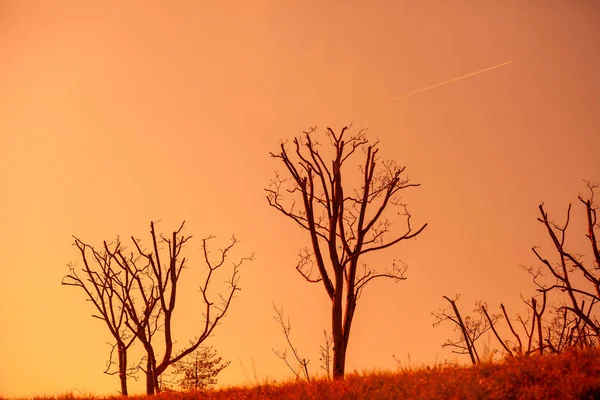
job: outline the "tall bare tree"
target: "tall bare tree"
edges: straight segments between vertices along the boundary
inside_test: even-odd
[[[98,251],[75,237],[73,245],[77,247],[80,252],[83,265],[81,269],[82,275],[80,276],[73,263],[69,264],[69,274],[64,277],[62,281],[63,285],[79,287],[85,292],[88,301],[92,302],[98,313],[91,316],[104,321],[116,344],[111,350],[105,373],[112,374],[111,369],[113,363],[114,348],[117,347],[117,363],[120,382],[120,391],[123,396],[128,396],[127,377],[134,372],[136,368],[128,368],[127,352],[136,337],[127,331],[126,324],[127,314],[123,299],[132,288],[134,281],[133,276],[127,272],[123,273],[112,263],[111,252],[108,245],[105,241],[103,250]],[[121,245],[117,241],[116,248]]]
[[[288,177],[283,179],[277,175],[266,190],[269,204],[307,231],[312,246],[302,251],[296,268],[306,281],[313,283],[321,282],[331,303],[331,315],[333,346],[333,375],[336,380],[344,377],[347,346],[358,299],[367,284],[377,278],[388,278],[398,281],[405,279],[405,264],[393,260],[391,268],[381,270],[358,263],[366,254],[388,248],[419,235],[428,224],[423,225],[415,231],[411,228],[411,216],[405,204],[400,201],[399,195],[402,190],[420,185],[411,183],[403,174],[406,168],[393,161],[383,161],[378,158],[378,142],[370,144],[366,137],[366,130],[360,130],[355,136],[345,136],[349,127],[344,127],[338,135],[331,128],[327,128],[326,136],[329,143],[330,155],[314,138],[316,127],[305,131],[303,136],[294,138],[291,153],[284,142],[280,145],[280,151],[270,155],[284,163]],[[405,228],[390,239],[393,221],[385,215],[392,210],[404,216]],[[353,155],[360,156],[362,150],[362,163],[353,171],[348,168]],[[358,172],[358,187],[353,187],[352,176]]]

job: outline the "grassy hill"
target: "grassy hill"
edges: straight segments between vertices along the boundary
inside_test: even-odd
[[[474,366],[459,366],[449,365],[413,370],[407,369],[397,373],[386,372],[382,373],[351,374],[343,381],[316,380],[309,382],[292,382],[262,385],[251,387],[234,387],[195,393],[163,393],[153,397],[157,400],[166,399],[186,400],[191,399],[325,399],[590,399],[600,399],[600,349],[578,350],[573,349],[559,355],[534,355]],[[59,398],[63,400],[87,398],[67,395]],[[146,398],[143,396],[130,396],[132,400]],[[100,398],[86,397],[96,400]]]

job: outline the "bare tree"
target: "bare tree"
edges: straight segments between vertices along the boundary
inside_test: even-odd
[[[91,246],[74,237],[73,245],[77,247],[80,253],[83,264],[81,277],[77,271],[74,263],[69,263],[69,274],[64,277],[62,281],[63,285],[79,287],[85,292],[87,298],[94,306],[99,314],[92,314],[93,317],[104,321],[115,342],[111,349],[105,374],[116,374],[112,369],[115,346],[117,350],[117,364],[120,383],[120,394],[128,396],[127,377],[132,375],[136,371],[136,367],[127,367],[127,352],[136,337],[128,332],[125,325],[127,316],[123,298],[131,289],[134,281],[132,275],[114,268],[110,254],[109,245],[104,241],[104,250],[98,251]],[[114,247],[120,247],[118,240]]]
[[[594,334],[593,330],[586,325],[581,318],[571,312],[563,305],[553,305],[553,318],[546,322],[544,336],[545,346],[553,353],[559,353],[570,347],[577,347],[582,348],[597,347],[599,344],[598,339]]]
[[[536,352],[543,354],[545,346],[543,323],[543,315],[546,309],[546,295],[543,293],[541,302],[535,297],[528,299],[521,297],[523,301],[528,307],[528,311],[525,317],[518,314],[514,322],[510,319],[504,305],[500,305],[503,314],[490,314],[487,305],[480,301],[476,302],[476,306],[473,312],[475,316],[464,316],[460,313],[457,303],[458,296],[453,300],[445,296],[443,297],[452,305],[452,311],[444,309],[432,314],[437,318],[434,327],[447,320],[453,322],[461,337],[456,341],[449,339],[441,346],[455,348],[454,352],[458,354],[469,354],[473,364],[479,363],[480,359],[476,344],[482,335],[491,330],[501,347],[505,355],[512,357],[516,355],[526,355]],[[503,316],[511,334],[515,336],[513,340],[505,340],[498,325]],[[526,344],[523,343],[522,337],[526,337]],[[520,336],[518,331],[522,331]]]
[[[282,332],[290,349],[297,363],[297,368],[291,365],[287,358],[287,350],[281,351],[273,349],[272,350],[280,359],[284,361],[287,366],[294,374],[297,380],[301,380],[303,376],[306,381],[310,381],[310,378],[308,370],[309,359],[301,357],[297,348],[293,344],[291,340],[291,324],[289,319],[285,320],[283,308],[279,309],[273,303],[275,314],[274,318],[282,328]]]
[[[146,390],[148,394],[154,393],[158,379],[156,375],[156,356],[152,338],[159,329],[162,317],[162,309],[158,307],[159,289],[154,278],[151,264],[145,261],[139,253],[135,254],[133,252],[125,253],[125,248],[119,245],[109,254],[115,263],[125,275],[133,277],[133,283],[128,291],[124,292],[121,300],[124,305],[126,313],[126,325],[143,346],[146,352],[145,361],[146,366],[141,368],[146,376]],[[133,243],[137,242],[132,237]]]
[[[358,299],[367,284],[377,278],[388,278],[397,281],[404,280],[406,267],[403,263],[394,261],[390,269],[378,270],[358,261],[368,254],[394,246],[402,241],[414,238],[424,230],[426,223],[414,232],[411,226],[411,216],[405,204],[401,202],[399,195],[402,190],[420,185],[411,183],[403,174],[406,169],[393,161],[379,161],[377,143],[369,144],[364,129],[353,136],[344,137],[348,127],[344,127],[337,136],[331,128],[327,128],[326,136],[331,146],[331,161],[323,150],[322,146],[313,138],[316,128],[311,128],[301,137],[293,138],[293,151],[289,153],[286,144],[282,142],[279,153],[271,153],[272,157],[281,160],[289,177],[281,180],[277,175],[266,190],[269,204],[308,232],[312,248],[300,252],[300,260],[296,268],[306,281],[313,283],[322,282],[332,307],[331,316],[333,344],[333,375],[336,380],[344,377],[346,353],[352,323]],[[386,211],[397,210],[395,214],[405,216],[405,230],[388,240],[393,224],[387,216]],[[364,152],[363,164],[354,172],[347,169],[347,165],[358,150]],[[359,188],[352,188],[352,175],[359,172]]]
[[[485,317],[485,324],[478,323],[469,327],[469,323],[463,323],[455,301],[446,298],[453,306],[453,314],[438,311],[436,325],[443,320],[452,320],[461,330],[461,339],[457,342],[448,341],[446,345],[454,346],[470,354],[473,364],[478,360],[475,342],[481,329],[491,329],[507,356],[526,355],[534,353],[544,354],[545,352],[558,353],[569,347],[594,347],[599,346],[600,322],[593,308],[600,299],[600,256],[597,238],[597,231],[600,227],[596,213],[598,208],[594,201],[594,191],[598,186],[587,183],[591,194],[586,198],[580,195],[578,199],[584,206],[587,228],[585,236],[591,247],[591,262],[586,262],[584,256],[567,249],[566,235],[571,215],[571,205],[567,208],[566,222],[561,225],[550,220],[542,202],[539,207],[541,217],[537,220],[544,225],[556,253],[557,261],[553,262],[542,256],[536,247],[531,248],[543,267],[525,267],[526,271],[530,274],[539,294],[528,299],[520,296],[527,308],[526,316],[517,315],[515,319],[510,318],[503,303],[500,307],[510,333],[514,339],[504,340],[497,324],[500,315],[490,316],[486,306],[482,305],[476,312]],[[548,297],[551,293],[560,301],[548,304]]]
[[[450,303],[452,310],[442,309],[432,314],[437,318],[433,326],[437,326],[444,321],[450,321],[455,324],[455,329],[459,331],[459,340],[454,340],[448,339],[441,347],[451,347],[453,352],[457,354],[468,354],[471,360],[472,364],[480,363],[480,357],[476,345],[478,339],[492,328],[499,316],[497,315],[490,316],[484,312],[485,308],[484,304],[480,302],[476,303],[475,313],[477,317],[468,316],[464,317],[461,314],[457,305],[457,301],[460,297],[458,294],[453,300],[446,296],[442,296]]]
[[[301,356],[297,347],[294,346],[291,337],[291,324],[290,319],[285,317],[283,308],[278,308],[273,304],[275,313],[274,318],[280,326],[284,335],[285,339],[295,361],[296,366],[290,363],[287,350],[281,351],[272,349],[275,355],[281,359],[292,372],[297,380],[303,380],[310,381],[310,377],[308,365],[311,360]],[[331,358],[332,338],[324,329],[324,343],[319,347],[320,357],[320,369],[326,372],[328,378],[331,378]]]
[[[543,293],[541,306],[537,297],[532,297],[528,300],[521,296],[522,301],[528,308],[526,318],[518,314],[515,320],[519,322],[527,340],[525,347],[516,327],[512,323],[503,304],[499,304],[507,325],[515,340],[504,340],[498,331],[496,322],[499,318],[490,317],[486,307],[482,306],[481,310],[487,319],[494,334],[499,343],[502,347],[506,355],[513,357],[516,355],[528,355],[534,352],[538,352],[542,355],[545,347],[543,338],[544,332],[542,326],[544,313],[546,309],[547,301],[547,296]]]
[[[571,204],[568,206],[565,223],[560,225],[550,220],[544,208],[544,203],[540,204],[539,209],[541,217],[537,220],[542,223],[547,231],[557,255],[557,261],[553,263],[541,255],[537,248],[533,246],[532,250],[544,267],[546,274],[553,278],[553,282],[549,284],[540,281],[539,277],[545,276],[541,272],[534,275],[534,281],[538,286],[538,291],[566,293],[568,300],[561,306],[569,313],[575,316],[581,324],[577,324],[579,332],[587,332],[584,341],[591,340],[595,342],[600,335],[600,322],[593,311],[600,298],[600,252],[596,235],[600,225],[597,219],[597,206],[594,201],[594,191],[598,186],[588,183],[589,197],[578,196],[579,202],[583,204],[587,225],[587,232],[585,236],[589,242],[591,250],[591,263],[585,261],[583,256],[567,249],[566,242],[566,233],[570,222],[571,210]]]
[[[156,234],[154,222],[150,222],[151,250],[144,249],[140,239],[131,238],[136,252],[127,253],[117,240],[116,246],[112,249],[105,244],[105,258],[112,263],[113,279],[123,290],[115,292],[114,296],[121,305],[120,324],[124,324],[141,343],[146,351],[145,361],[146,387],[147,395],[160,391],[159,379],[166,369],[197,349],[213,332],[228,310],[236,292],[240,290],[238,283],[240,266],[245,262],[253,259],[253,256],[242,258],[232,264],[232,269],[227,282],[229,286],[225,295],[208,292],[217,271],[221,270],[233,248],[238,242],[235,238],[215,257],[211,257],[208,245],[213,236],[203,239],[202,247],[204,261],[208,271],[204,281],[200,287],[204,309],[202,316],[204,320],[198,335],[184,348],[175,353],[172,326],[173,313],[175,309],[179,279],[188,259],[181,255],[184,245],[193,237],[181,235],[184,223],[168,237]],[[163,354],[159,361],[156,349],[156,336],[160,331],[162,338],[160,343]]]

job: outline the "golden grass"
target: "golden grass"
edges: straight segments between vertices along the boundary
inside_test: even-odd
[[[153,397],[153,400],[189,400],[254,399],[258,400],[279,399],[466,399],[600,399],[600,349],[578,350],[572,349],[560,355],[535,355],[473,366],[454,366],[450,365],[414,370],[404,370],[397,373],[386,372],[348,375],[344,381],[315,380],[310,382],[292,382],[273,384],[267,384],[251,387],[234,387],[195,393],[164,393]],[[47,397],[42,400],[79,400],[88,399],[99,400],[101,397],[85,396],[74,396],[69,394],[55,398]],[[149,399],[144,396],[129,396],[131,400]],[[119,397],[110,397],[115,400]]]

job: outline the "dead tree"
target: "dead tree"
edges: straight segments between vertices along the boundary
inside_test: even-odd
[[[566,248],[566,233],[570,222],[571,212],[571,204],[567,210],[566,220],[563,226],[551,221],[545,211],[543,202],[539,207],[541,217],[537,220],[544,225],[556,253],[557,261],[553,262],[543,257],[536,247],[531,248],[543,267],[525,267],[541,294],[527,299],[521,296],[528,309],[525,317],[517,315],[516,319],[511,320],[503,304],[499,306],[514,340],[504,340],[496,323],[499,316],[490,316],[485,305],[476,311],[485,317],[487,324],[508,356],[527,355],[534,353],[544,354],[545,352],[558,353],[569,347],[595,347],[599,345],[600,323],[593,307],[600,301],[600,256],[597,238],[597,231],[600,225],[597,219],[597,207],[594,201],[594,190],[598,187],[588,183],[590,194],[587,198],[578,195],[579,201],[583,204],[587,223],[587,232],[585,236],[591,247],[591,263],[582,256]],[[454,311],[453,316],[446,313],[433,314],[438,318],[437,323],[447,319],[452,320],[461,330],[461,340],[457,342],[448,341],[445,345],[456,347],[470,355],[473,362],[477,361],[477,355],[473,340],[467,340],[474,332],[462,320],[455,301],[445,298],[452,304]],[[552,303],[548,303],[548,297],[551,294],[562,301]]]
[[[153,221],[150,225],[151,250],[143,249],[141,241],[131,237],[140,259],[146,263],[142,268],[147,268],[147,283],[139,282],[138,287],[142,301],[141,307],[143,318],[135,320],[136,308],[140,310],[130,295],[126,303],[132,329],[146,348],[148,355],[146,375],[147,379],[147,395],[160,391],[159,378],[165,370],[197,349],[213,332],[225,316],[237,291],[241,290],[238,284],[240,267],[244,262],[252,260],[253,256],[242,258],[232,264],[232,270],[227,281],[228,287],[225,297],[219,293],[215,296],[209,292],[212,280],[228,259],[231,251],[238,242],[234,237],[217,257],[211,257],[207,242],[215,238],[211,236],[203,239],[202,246],[204,262],[207,268],[207,274],[200,288],[204,310],[202,314],[204,321],[197,337],[191,340],[189,345],[175,353],[173,345],[172,317],[175,309],[178,284],[181,274],[188,260],[180,255],[185,244],[193,237],[181,235],[184,223],[169,237],[157,236]],[[144,331],[149,332],[148,321],[152,320],[151,313],[155,313],[154,326],[159,327],[162,334],[161,346],[164,352],[159,361],[156,355],[155,345],[152,341],[152,336],[144,335]],[[123,255],[116,253],[115,257],[124,269],[138,269],[134,262],[128,266]],[[162,248],[166,247],[166,255]]]
[[[569,318],[566,314],[564,321],[575,321],[574,330],[571,334],[580,334],[585,335],[576,340],[580,343],[597,343],[600,332],[600,322],[594,312],[594,307],[600,300],[600,252],[597,237],[597,232],[600,227],[597,217],[597,207],[594,201],[594,191],[598,186],[587,183],[591,194],[586,199],[580,195],[578,199],[583,206],[587,224],[587,232],[585,236],[590,245],[591,251],[591,262],[583,257],[566,248],[566,233],[570,222],[571,210],[571,204],[568,206],[565,223],[560,225],[550,220],[544,208],[544,203],[540,204],[539,209],[541,217],[537,220],[542,223],[546,229],[556,252],[556,262],[552,262],[540,254],[537,248],[533,246],[532,250],[542,264],[547,276],[554,280],[549,285],[541,281],[542,273],[534,274],[534,281],[538,286],[538,292],[549,293],[566,294],[567,299],[560,307],[575,318]]]
[[[146,387],[147,395],[160,391],[159,378],[166,369],[197,349],[211,334],[224,317],[236,292],[240,289],[238,285],[240,265],[254,257],[242,258],[232,264],[232,271],[227,282],[229,286],[225,295],[209,293],[212,280],[228,259],[230,251],[238,242],[235,238],[223,249],[217,257],[211,257],[207,244],[213,237],[203,238],[203,257],[208,271],[205,279],[200,288],[204,308],[203,315],[204,320],[197,337],[190,341],[189,345],[175,352],[172,319],[176,304],[178,284],[182,272],[186,265],[187,259],[181,255],[184,245],[193,237],[181,235],[184,223],[169,238],[156,234],[153,221],[150,225],[151,250],[144,249],[141,240],[131,237],[135,251],[127,253],[120,244],[111,250],[105,243],[106,257],[111,266],[115,282],[125,289],[114,293],[114,297],[121,305],[120,324],[124,324],[141,343],[146,351],[145,361]],[[161,333],[160,349],[164,352],[159,359],[157,352],[156,334]]]
[[[444,295],[444,298],[452,305],[452,311],[444,309],[432,314],[437,318],[434,327],[447,320],[453,322],[461,337],[456,341],[449,339],[441,346],[455,348],[454,352],[458,354],[469,354],[473,364],[480,363],[480,358],[476,346],[476,342],[482,335],[491,330],[506,355],[512,357],[516,355],[528,355],[535,352],[543,353],[545,348],[552,344],[546,344],[547,340],[543,317],[546,307],[546,294],[542,293],[541,305],[538,298],[525,299],[521,297],[523,301],[528,307],[528,312],[526,318],[518,314],[516,318],[525,334],[526,341],[525,345],[519,334],[520,328],[511,321],[504,305],[500,304],[501,314],[490,314],[487,306],[479,300],[474,311],[475,317],[469,316],[464,317],[460,312],[457,305],[458,296],[453,300]],[[498,325],[503,316],[511,334],[515,337],[512,341],[504,339]]]
[[[546,308],[546,303],[547,297],[546,293],[543,293],[542,302],[541,306],[539,308],[537,299],[533,297],[529,300],[522,299],[527,306],[531,309],[531,325],[529,329],[527,327],[527,323],[520,317],[518,318],[522,325],[524,330],[526,333],[528,338],[527,345],[527,355],[533,351],[536,351],[543,355],[544,351],[544,345],[542,323],[542,317]],[[535,336],[537,340],[536,344],[533,339]],[[536,330],[537,332],[537,338],[536,335]]]
[[[458,354],[468,354],[471,360],[472,364],[478,364],[481,360],[476,345],[477,340],[484,334],[490,330],[499,317],[498,315],[489,316],[485,311],[486,307],[481,303],[477,303],[474,311],[478,317],[473,317],[469,316],[463,317],[460,312],[456,302],[460,296],[457,295],[453,300],[446,296],[442,296],[450,303],[452,310],[442,309],[432,314],[437,318],[433,326],[437,326],[444,321],[450,321],[455,325],[455,329],[459,331],[459,340],[454,340],[448,339],[441,347],[449,347],[453,348],[452,352]]]
[[[480,363],[475,341],[484,333],[491,330],[503,350],[504,354],[511,357],[528,355],[536,352],[543,355],[545,351],[557,353],[570,346],[590,347],[598,343],[592,339],[593,335],[586,328],[581,319],[569,313],[565,307],[554,307],[553,318],[544,318],[544,313],[548,309],[547,300],[547,291],[542,291],[541,299],[534,297],[527,299],[521,296],[522,301],[528,308],[526,316],[518,315],[514,319],[510,318],[504,305],[500,304],[502,314],[490,315],[487,306],[480,302],[474,311],[478,317],[463,317],[459,311],[456,301],[458,297],[452,300],[445,296],[452,306],[452,312],[441,310],[433,314],[437,319],[434,326],[446,320],[452,321],[460,332],[460,339],[456,341],[448,340],[442,347],[450,346],[459,350],[454,352],[460,354],[469,354],[473,363]],[[498,325],[503,315],[510,333],[514,339],[504,339]],[[481,320],[482,315],[486,321]]]
[[[121,300],[124,305],[126,313],[126,325],[143,346],[146,353],[145,360],[145,367],[140,367],[146,376],[146,390],[148,394],[154,393],[158,379],[155,377],[156,357],[152,339],[158,330],[162,315],[162,309],[158,305],[159,291],[154,278],[150,263],[144,263],[139,252],[136,256],[133,252],[125,253],[123,248],[117,247],[110,255],[119,269],[127,276],[132,276],[133,283],[128,291],[124,292]]]
[[[486,318],[494,335],[503,349],[506,355],[513,357],[516,355],[528,355],[534,352],[544,353],[545,343],[544,338],[543,319],[543,315],[546,309],[546,305],[547,295],[543,293],[541,306],[539,300],[532,296],[528,301],[521,295],[522,300],[528,307],[528,312],[525,318],[518,314],[516,319],[521,325],[527,339],[527,347],[525,348],[522,340],[511,320],[508,315],[504,305],[500,304],[501,310],[509,329],[515,340],[504,340],[500,334],[496,323],[500,316],[490,316],[486,307],[482,305],[480,310]]]
[[[128,396],[127,377],[134,373],[136,368],[127,366],[127,351],[133,343],[135,336],[127,332],[126,323],[127,318],[126,307],[123,302],[124,297],[132,288],[134,281],[134,276],[127,271],[123,272],[113,264],[109,245],[105,242],[103,251],[98,251],[75,237],[73,245],[77,247],[81,255],[83,266],[81,270],[83,274],[79,275],[74,264],[69,264],[70,273],[61,280],[63,285],[79,287],[85,292],[88,301],[92,303],[98,313],[92,316],[105,322],[107,327],[115,341],[115,345],[111,349],[105,373],[112,375],[111,368],[114,363],[113,359],[115,346],[117,350],[117,364],[120,383],[120,394]],[[114,248],[118,250],[121,246],[117,239]]]
[[[552,353],[559,353],[570,347],[577,347],[582,348],[598,346],[598,341],[593,332],[587,325],[583,323],[583,320],[559,303],[558,305],[553,305],[551,312],[552,318],[545,321],[544,332],[544,343],[545,349]]]
[[[355,136],[345,137],[348,127],[344,127],[338,135],[329,127],[326,133],[330,146],[330,154],[313,138],[316,128],[311,128],[301,137],[293,138],[293,150],[289,153],[285,143],[281,144],[279,152],[270,154],[284,164],[288,178],[281,179],[277,175],[266,190],[269,204],[307,231],[312,246],[302,251],[296,268],[306,281],[313,283],[321,282],[331,303],[331,315],[333,346],[333,375],[336,380],[344,377],[346,354],[353,319],[358,299],[367,284],[376,278],[390,278],[397,282],[405,279],[405,264],[394,261],[390,269],[380,270],[359,263],[367,254],[388,248],[419,235],[428,224],[423,225],[415,231],[411,228],[411,216],[405,204],[401,203],[399,196],[402,190],[420,185],[411,183],[403,174],[406,168],[393,161],[379,161],[377,143],[369,144],[365,130],[359,131]],[[404,216],[406,225],[403,233],[396,233],[388,240],[393,224],[385,212],[399,209],[395,214]],[[358,150],[363,152],[363,162],[354,172],[347,167]],[[360,184],[357,189],[352,187],[352,174],[358,172]]]

